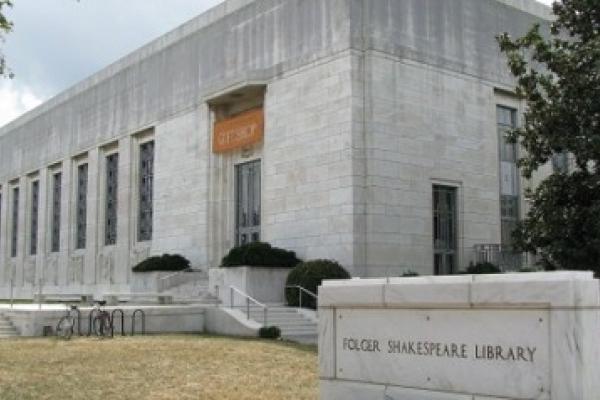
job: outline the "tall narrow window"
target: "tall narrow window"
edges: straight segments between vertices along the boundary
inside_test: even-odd
[[[519,217],[519,186],[517,162],[517,145],[513,143],[508,143],[506,139],[507,132],[516,127],[516,110],[498,105],[497,110],[498,133],[500,148],[500,173],[501,177],[500,186],[501,224],[501,245],[507,249],[510,249],[512,245],[512,233],[516,228]]]
[[[445,275],[457,272],[456,263],[457,241],[457,204],[456,187],[436,186],[433,187],[433,236],[434,258],[434,273],[437,275]]]
[[[153,227],[153,181],[154,159],[154,140],[140,145],[140,163],[139,200],[138,240],[139,241],[146,241],[152,239]]]
[[[105,216],[105,245],[115,245],[117,238],[117,205],[118,183],[118,153],[114,153],[106,157],[106,193]]]
[[[76,203],[77,201],[76,210],[76,249],[84,249],[86,246],[87,213],[87,197],[88,175],[88,164],[80,164],[77,169],[77,195]]]
[[[568,154],[565,150],[560,152],[556,153],[551,157],[551,161],[554,173],[566,174],[569,170],[568,159]]]
[[[56,252],[60,251],[60,230],[61,208],[61,195],[62,175],[60,172],[53,175],[52,198],[52,208],[51,231],[51,251]]]
[[[261,165],[259,160],[247,163],[236,166],[236,244],[240,245],[251,242],[256,242],[260,240],[261,217],[261,181],[260,177],[261,173]]]
[[[19,188],[13,188],[12,208],[11,227],[11,257],[17,257],[18,230],[18,223],[19,201]]]
[[[30,255],[36,255],[37,253],[38,224],[39,202],[39,181],[32,181],[31,188],[31,195],[30,236]]]
[[[1,235],[2,229],[1,230],[2,222],[2,201],[3,197],[2,196],[2,192],[0,192],[0,243],[2,239]]]

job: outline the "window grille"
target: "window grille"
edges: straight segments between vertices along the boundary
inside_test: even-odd
[[[88,176],[88,163],[77,166],[77,190],[76,223],[76,249],[84,249],[86,246],[87,213],[87,198]]]
[[[2,194],[0,191],[0,227],[2,226],[2,202],[3,196],[2,198]],[[0,229],[0,243],[2,239],[1,234],[2,230]]]
[[[436,275],[442,275],[451,274],[456,272],[457,233],[457,204],[456,187],[439,186],[435,185],[433,188],[433,209],[434,271]]]
[[[17,257],[18,228],[18,222],[19,200],[19,188],[13,188],[12,208],[11,229],[11,257]]]
[[[62,177],[62,173],[55,173],[53,176],[53,184],[52,209],[51,232],[51,251],[56,252],[60,251],[60,230],[61,208],[61,193]]]
[[[238,165],[236,167],[236,245],[242,245],[247,243],[260,241],[261,215],[261,166],[260,160]]]
[[[569,172],[569,163],[568,154],[565,150],[554,154],[551,159],[554,174],[555,173],[566,174]]]
[[[117,238],[117,205],[118,183],[118,153],[114,153],[106,157],[106,186],[105,219],[105,245],[115,245]]]
[[[139,194],[139,207],[138,234],[138,241],[147,241],[152,239],[153,227],[153,182],[154,160],[154,140],[140,145]]]
[[[500,183],[501,235],[501,243],[504,248],[510,249],[512,246],[512,232],[516,229],[519,218],[519,212],[520,193],[517,160],[518,162],[517,144],[508,142],[506,138],[509,131],[516,128],[517,124],[517,110],[502,106],[497,106],[497,120],[498,134],[500,149],[500,170],[501,178]]]
[[[39,198],[39,181],[33,181],[31,185],[31,209],[30,232],[30,255],[37,255],[37,242],[38,234],[37,236],[38,226]]]

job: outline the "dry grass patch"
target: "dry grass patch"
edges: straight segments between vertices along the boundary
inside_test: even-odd
[[[83,399],[136,399],[150,400],[191,399],[214,400],[289,399],[300,400],[317,398],[317,356],[315,348],[292,345],[280,342],[197,336],[148,336],[109,339],[81,338],[65,341],[53,339],[0,340],[0,400]]]

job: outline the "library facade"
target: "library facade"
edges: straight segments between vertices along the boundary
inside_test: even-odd
[[[504,141],[504,132],[518,124],[524,106],[512,93],[514,84],[494,36],[503,31],[522,35],[534,22],[550,20],[550,10],[532,0],[229,0],[111,65],[0,129],[0,292],[11,282],[24,294],[39,284],[60,291],[128,290],[132,280],[131,266],[153,254],[176,253],[186,256],[195,268],[217,267],[224,254],[234,245],[259,240],[296,251],[300,258],[335,258],[355,276],[397,276],[409,270],[422,274],[451,274],[480,259],[494,259],[508,269],[522,261],[509,254],[510,230],[524,211],[523,189],[536,183],[521,180],[516,165],[518,149]]]

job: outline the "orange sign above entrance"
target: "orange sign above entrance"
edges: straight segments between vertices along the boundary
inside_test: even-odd
[[[264,115],[262,107],[244,112],[225,120],[214,123],[213,144],[213,153],[222,153],[251,145],[261,141],[264,134]]]

